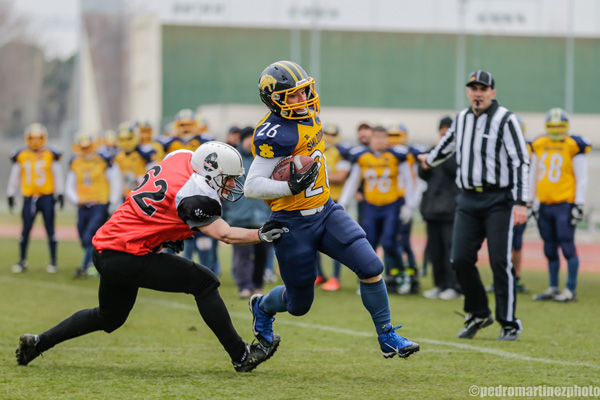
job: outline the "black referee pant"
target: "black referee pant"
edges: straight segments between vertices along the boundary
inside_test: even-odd
[[[106,250],[101,253],[94,249],[93,261],[100,275],[98,297],[100,306],[79,311],[49,330],[40,334],[39,350],[44,351],[64,341],[93,332],[101,330],[111,333],[123,325],[135,303],[139,287],[166,292],[188,293],[194,296],[199,311],[204,321],[215,334],[233,360],[240,360],[246,349],[245,344],[234,328],[227,309],[218,291],[220,283],[215,274],[207,268],[182,257],[165,253],[152,253],[137,255],[116,251]]]
[[[452,264],[465,297],[464,311],[480,318],[484,318],[491,314],[488,303],[488,298],[476,265],[478,252],[482,245],[483,240],[487,238],[487,242],[491,267],[493,272],[496,306],[496,320],[503,326],[510,326],[521,329],[520,322],[515,316],[516,302],[516,285],[515,272],[511,259],[511,252],[513,220],[512,216],[513,202],[509,189],[497,189],[483,192],[462,190],[457,199],[457,207],[453,233],[451,259]]]

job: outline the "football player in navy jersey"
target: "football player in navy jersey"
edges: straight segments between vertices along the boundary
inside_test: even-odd
[[[272,211],[271,218],[279,222],[289,231],[274,245],[284,285],[276,287],[267,295],[256,294],[249,299],[253,318],[253,331],[260,343],[267,347],[274,343],[273,324],[275,313],[286,311],[295,316],[305,315],[311,307],[314,297],[316,273],[315,262],[319,251],[339,261],[356,273],[360,280],[361,295],[364,306],[370,313],[376,329],[382,354],[387,358],[395,356],[406,357],[419,350],[419,345],[398,335],[392,323],[386,288],[381,276],[383,265],[367,240],[364,231],[353,218],[331,200],[324,153],[325,148],[319,115],[319,98],[315,90],[315,82],[298,64],[288,61],[279,61],[268,66],[261,74],[258,83],[260,98],[269,110],[268,114],[261,120],[255,130],[252,149],[255,159],[248,173],[245,189],[246,197],[266,200]],[[315,162],[308,170],[301,174],[291,162],[289,181],[278,181],[271,179],[274,168],[283,158],[292,155],[311,156]]]
[[[283,230],[279,221],[268,221],[259,229],[243,229],[229,226],[222,218],[222,200],[235,201],[243,194],[243,186],[240,179],[244,174],[241,157],[237,150],[223,143],[209,142],[195,151],[183,150],[172,153],[148,171],[140,185],[129,194],[126,200],[97,232],[93,239],[93,261],[100,275],[99,306],[79,311],[54,327],[38,335],[22,334],[16,353],[18,364],[26,365],[45,351],[64,341],[96,331],[112,332],[124,324],[135,303],[139,287],[161,291],[193,294],[202,318],[217,337],[230,356],[234,367],[239,372],[248,372],[270,357],[277,348],[280,338],[274,335],[272,345],[266,348],[257,343],[250,345],[242,340],[233,326],[227,309],[218,291],[220,281],[210,270],[185,258],[158,251],[165,246],[180,251],[183,247],[182,240],[199,231],[230,244],[248,244],[273,241],[281,237]]]

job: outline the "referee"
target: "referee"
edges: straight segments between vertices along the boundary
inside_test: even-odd
[[[496,318],[503,328],[497,340],[508,341],[517,340],[522,329],[520,320],[515,317],[516,299],[516,284],[515,273],[511,260],[512,226],[524,224],[527,219],[527,208],[525,202],[528,192],[529,158],[522,130],[515,114],[497,103],[494,79],[489,72],[479,70],[469,75],[466,92],[470,107],[459,112],[447,133],[430,152],[419,156],[423,168],[427,169],[438,165],[455,153],[458,166],[456,182],[461,190],[458,196],[452,243],[451,262],[465,296],[464,309],[467,313],[465,326],[458,334],[458,338],[471,339],[481,329],[495,322],[488,305],[488,299],[476,265],[478,251],[486,238],[494,281],[496,306]]]

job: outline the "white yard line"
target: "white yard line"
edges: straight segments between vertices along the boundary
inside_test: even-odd
[[[600,369],[600,365],[589,363],[557,360],[545,358],[533,357],[491,348],[476,346],[469,344],[431,339],[421,338],[411,338],[420,343],[426,343],[441,346],[445,346],[467,351],[491,354],[499,357],[524,361],[552,364],[564,366],[580,367]],[[95,288],[80,287],[71,285],[44,281],[26,280],[5,276],[0,278],[0,282],[7,283],[19,283],[56,290],[67,291],[91,294],[96,292]],[[278,319],[277,324],[309,329],[316,330],[325,331],[359,337],[373,337],[375,333],[371,332],[357,331],[330,326],[307,323],[296,320],[284,320]],[[148,298],[142,295],[138,297],[137,301],[141,303],[156,305],[174,309],[193,310],[198,310],[195,305],[173,301]],[[230,312],[231,315],[237,318],[242,318],[250,320],[251,316],[250,312]]]

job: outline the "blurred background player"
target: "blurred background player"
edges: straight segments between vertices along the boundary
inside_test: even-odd
[[[249,299],[252,294],[262,293],[265,269],[269,253],[273,253],[273,247],[271,243],[261,242],[248,245],[233,245],[233,275],[235,283],[238,288],[238,298],[243,299]],[[225,219],[230,226],[251,229],[258,229],[269,219],[270,208],[264,201],[242,197],[235,204],[226,202],[224,211]],[[237,149],[241,156],[244,170],[248,171],[254,158],[251,150],[254,127],[246,127],[240,131],[240,140]]]
[[[139,141],[138,133],[129,122],[124,122],[119,125],[119,130],[117,136],[117,142],[118,152],[114,159],[120,170],[122,175],[122,199],[123,201],[132,190],[137,187],[148,170],[155,165],[156,152],[150,145],[140,146]]]
[[[422,192],[425,188],[425,183],[418,178],[418,164],[415,159],[419,154],[423,153],[425,149],[420,145],[408,145],[408,130],[404,124],[400,123],[392,124],[388,127],[389,139],[389,146],[405,146],[407,150],[407,162],[410,168],[410,178],[415,189],[411,192],[414,198],[407,201],[403,180],[399,181],[400,186],[401,210],[398,220],[399,227],[397,237],[397,241],[402,262],[401,269],[402,274],[398,289],[398,294],[418,293],[420,289],[416,259],[411,243],[411,234],[413,217],[420,202]],[[406,254],[408,268],[406,268],[403,259],[403,254]]]
[[[421,214],[426,223],[427,243],[426,247],[429,259],[432,265],[434,288],[423,292],[424,298],[435,299],[439,298],[448,300],[460,297],[460,289],[455,272],[452,268],[450,261],[451,257],[452,234],[456,205],[455,197],[459,194],[460,190],[455,183],[457,167],[456,159],[452,157],[443,162],[438,168],[426,170],[420,166],[418,171],[419,177],[427,183],[427,187],[422,196],[420,207]],[[452,120],[449,116],[440,120],[438,143],[452,124]]]
[[[92,239],[98,229],[109,219],[109,203],[116,208],[120,203],[121,193],[121,178],[120,171],[117,165],[112,165],[110,160],[96,151],[97,147],[93,137],[88,134],[81,133],[76,136],[73,148],[75,154],[71,161],[67,176],[65,192],[67,197],[78,209],[77,229],[84,252],[81,265],[74,273],[74,277],[82,277],[89,273],[88,267],[92,264],[92,254],[93,250]]]
[[[327,172],[330,190],[330,196],[333,201],[338,202],[345,182],[349,174],[352,165],[347,159],[350,149],[350,145],[344,143],[340,143],[340,132],[339,127],[335,124],[329,123],[324,125],[323,130],[323,138],[325,146],[325,156]],[[332,265],[333,267],[332,276],[321,285],[321,289],[328,291],[336,291],[341,288],[340,279],[340,275],[341,263],[332,258]],[[322,270],[320,252],[317,258],[317,280],[325,275]]]
[[[62,168],[60,164],[61,153],[46,147],[48,136],[47,128],[40,123],[33,123],[26,128],[24,133],[26,147],[16,151],[11,155],[12,165],[9,178],[7,192],[9,209],[12,213],[15,202],[14,198],[20,184],[23,201],[22,215],[23,227],[19,241],[20,249],[20,259],[12,268],[13,274],[27,271],[27,251],[30,234],[37,213],[41,211],[44,221],[44,225],[47,233],[50,253],[50,261],[46,268],[48,273],[54,273],[58,271],[56,256],[57,250],[57,240],[55,236],[55,213],[54,209],[56,202],[62,210],[64,203],[63,191],[64,187]]]
[[[215,140],[214,137],[210,131],[210,125],[208,120],[202,113],[196,112],[194,116],[194,119],[196,123],[195,137],[199,144],[193,143],[192,146],[198,146],[209,141]],[[238,146],[237,145],[232,147]]]
[[[144,117],[140,117],[135,120],[133,124],[133,128],[136,132],[139,138],[140,146],[149,145],[155,150],[156,154],[155,161],[159,162],[165,157],[164,148],[158,141],[154,140],[154,130],[148,118]]]
[[[232,125],[229,129],[225,139],[225,142],[233,147],[237,147],[239,144],[241,140],[241,129],[236,125]]]
[[[410,167],[406,162],[407,150],[404,146],[388,147],[388,131],[383,126],[376,126],[373,131],[369,146],[361,151],[352,155],[353,166],[340,196],[339,204],[345,207],[356,192],[361,182],[364,182],[365,205],[363,211],[362,226],[366,234],[367,239],[375,251],[380,243],[384,250],[384,261],[388,290],[396,291],[398,287],[395,283],[402,268],[401,254],[397,245],[396,240],[398,229],[398,217],[401,207],[401,200],[399,180],[403,180],[407,195],[412,201],[414,186],[411,176]]]
[[[119,150],[116,144],[117,140],[116,139],[117,136],[114,130],[107,130],[100,133],[98,140],[98,147],[97,152],[112,162]]]
[[[591,143],[584,137],[569,134],[569,121],[567,113],[559,108],[553,108],[547,114],[545,126],[546,134],[535,139],[531,144],[532,150],[530,199],[539,201],[538,228],[544,243],[544,254],[548,260],[549,274],[549,287],[542,293],[534,296],[533,300],[552,300],[562,302],[577,301],[576,291],[579,261],[575,244],[575,227],[583,218],[583,210],[588,180],[588,169],[587,154],[591,149]],[[568,276],[565,289],[559,294],[559,275],[560,261],[558,247],[567,261]]]

